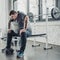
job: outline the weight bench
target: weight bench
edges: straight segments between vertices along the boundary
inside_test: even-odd
[[[46,36],[46,33],[42,34],[37,34],[29,36],[28,38],[33,37],[39,37],[37,36],[42,37]],[[31,46],[34,47],[40,46],[40,44],[37,45],[35,44],[36,40],[34,40],[34,44]]]
[[[45,33],[43,34],[38,34],[28,36],[30,37],[34,37],[41,36],[41,37],[47,34]]]
[[[43,33],[43,34],[34,34],[34,35],[30,35],[30,36],[28,36],[27,38],[30,38],[30,37],[38,37],[38,36],[43,37],[46,36],[46,33]],[[17,43],[17,37],[20,37],[20,36],[13,36],[15,40],[15,47]],[[32,47],[40,46],[40,44],[39,45],[35,45],[35,40],[34,40],[34,45],[32,45]],[[0,38],[3,40],[4,38],[7,38],[7,37]],[[34,46],[35,45],[35,46]]]
[[[28,36],[27,38],[36,37],[41,36],[39,37],[43,37],[47,34],[45,33],[43,34],[37,34]],[[19,36],[15,36],[15,47],[17,44],[17,37],[21,37]],[[40,46],[40,44],[36,45],[35,44],[35,39],[34,41],[34,45],[31,46],[33,47]]]
[[[28,37],[26,38],[35,37],[39,37],[37,36],[41,37],[45,37],[47,40],[47,34],[45,33],[41,34],[37,34],[31,35]],[[36,41],[34,39],[34,44],[31,46],[34,47],[40,46],[40,44],[36,45],[35,43]],[[44,50],[52,49],[52,47],[47,49],[45,47]],[[17,37],[20,37],[18,36],[15,36],[15,39],[17,39]],[[5,38],[0,38],[3,39],[8,37],[3,37]],[[15,42],[16,45],[17,41],[17,40]],[[47,46],[47,42],[46,40],[46,44]]]

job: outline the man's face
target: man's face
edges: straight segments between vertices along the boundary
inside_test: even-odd
[[[17,17],[17,13],[13,14],[9,17],[11,17],[11,19],[15,20]]]

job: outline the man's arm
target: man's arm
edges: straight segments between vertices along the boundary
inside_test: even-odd
[[[11,22],[14,20],[9,20],[8,25],[8,29],[10,29]]]
[[[27,25],[29,18],[27,15],[24,20],[24,29],[27,29]]]
[[[20,30],[20,34],[23,32],[25,32],[27,28],[27,25],[29,18],[28,16],[25,16],[24,23],[24,28]]]
[[[8,29],[10,29],[10,26],[11,22],[9,20],[8,25]]]

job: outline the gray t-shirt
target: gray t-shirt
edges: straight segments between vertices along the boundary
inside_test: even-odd
[[[11,22],[11,30],[12,30],[16,33],[18,33],[19,27],[17,21],[18,20]]]

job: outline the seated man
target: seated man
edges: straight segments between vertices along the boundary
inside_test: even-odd
[[[17,55],[17,58],[19,58],[23,56],[26,45],[26,36],[27,38],[30,34],[31,36],[31,28],[29,26],[27,29],[28,24],[28,20],[29,20],[28,16],[27,16],[24,14],[20,12],[15,12],[17,11],[12,10],[9,15],[10,15],[11,19],[8,24],[8,29],[7,40],[7,44],[6,48],[7,50],[11,49],[11,41],[13,36],[18,36],[18,34],[21,38],[21,46],[20,50]],[[12,24],[11,26],[12,22],[14,22],[15,28],[15,30],[11,29]]]

